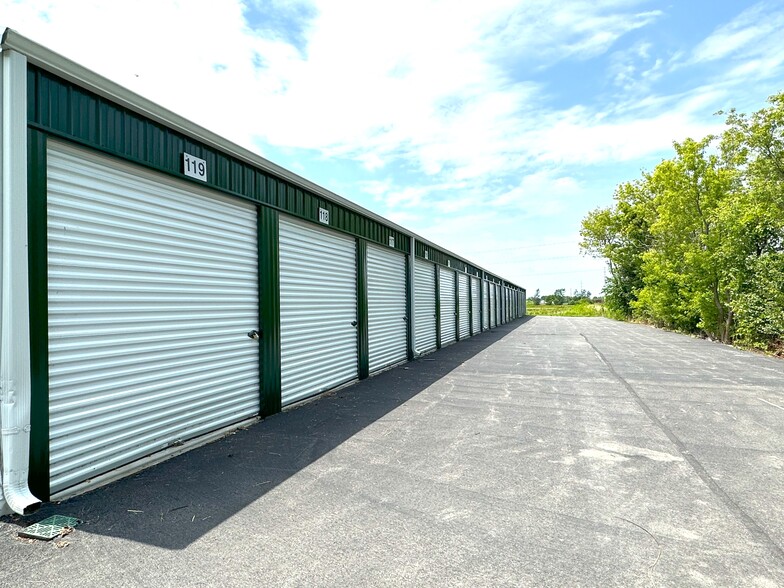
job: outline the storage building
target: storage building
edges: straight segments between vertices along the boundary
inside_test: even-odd
[[[62,499],[188,449],[295,403],[521,317],[525,310],[525,290],[379,216],[228,141],[7,29],[1,43],[2,161],[2,274],[0,316],[0,424],[2,428],[0,513],[33,511],[41,501]]]

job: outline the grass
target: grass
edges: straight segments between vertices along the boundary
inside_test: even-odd
[[[580,317],[596,317],[605,316],[603,304],[580,303],[572,305],[528,305],[526,310],[528,315],[537,316],[557,316]]]

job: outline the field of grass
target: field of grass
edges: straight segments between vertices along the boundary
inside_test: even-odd
[[[528,315],[537,316],[557,316],[580,317],[592,317],[605,316],[603,305],[599,304],[582,303],[573,305],[528,305],[526,311]]]

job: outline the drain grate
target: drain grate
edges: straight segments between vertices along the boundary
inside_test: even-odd
[[[71,528],[75,527],[83,521],[73,517],[58,515],[53,515],[37,523],[35,523],[18,532],[19,537],[43,540],[50,540],[61,535],[66,528]]]

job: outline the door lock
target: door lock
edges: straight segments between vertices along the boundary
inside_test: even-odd
[[[351,326],[354,327],[356,327],[358,324],[359,323],[355,320],[351,322]]]
[[[252,330],[246,334],[250,338],[258,341],[260,338],[260,333],[256,330]]]

